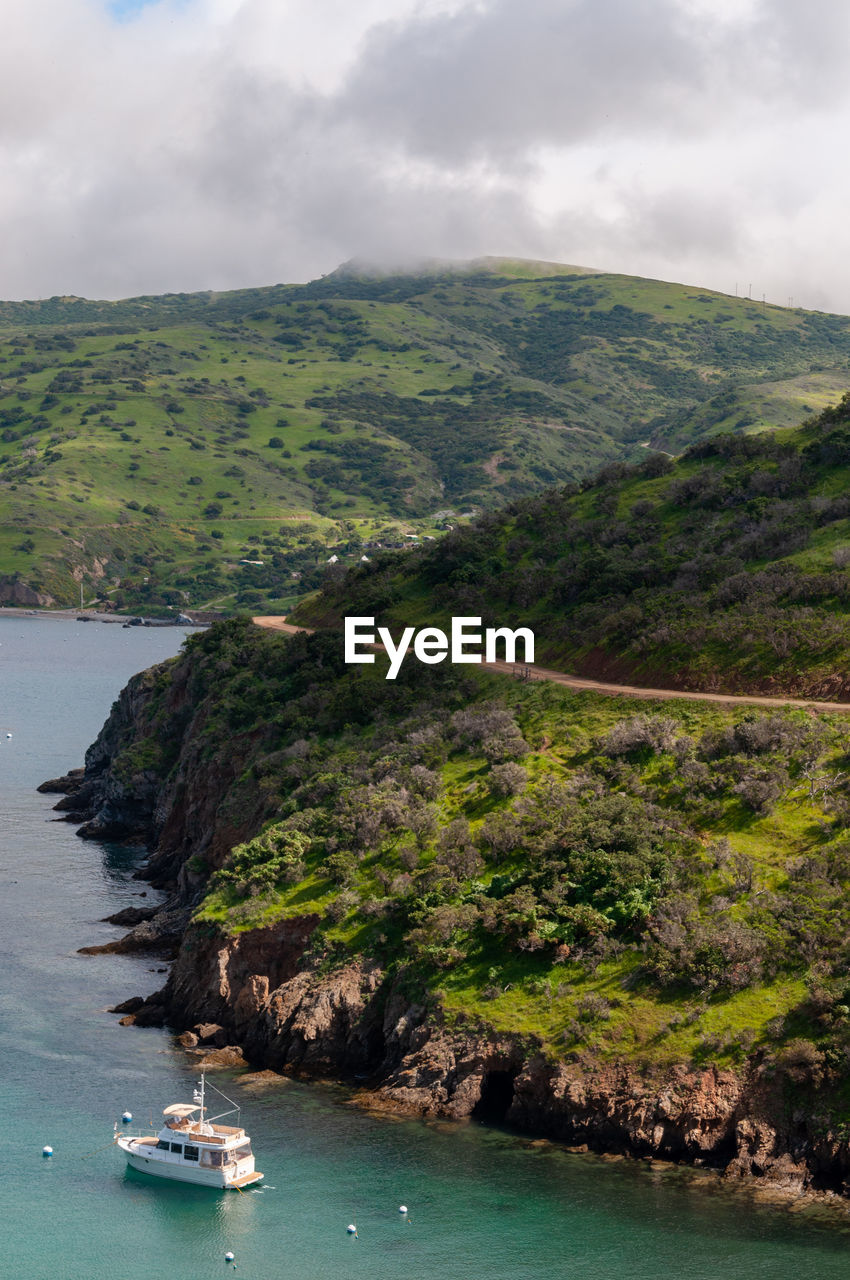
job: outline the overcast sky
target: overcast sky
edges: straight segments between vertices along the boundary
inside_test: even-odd
[[[395,263],[435,256],[521,255],[694,283],[778,302],[850,312],[850,181],[846,154],[850,128],[850,5],[840,0],[494,0],[5,0],[0,54],[0,298],[71,294],[99,297],[301,281],[326,273],[351,257]]]

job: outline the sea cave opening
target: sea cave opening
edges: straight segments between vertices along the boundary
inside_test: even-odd
[[[502,1070],[487,1071],[482,1078],[480,1098],[472,1113],[473,1118],[492,1123],[503,1123],[514,1098],[514,1077],[511,1072]]]

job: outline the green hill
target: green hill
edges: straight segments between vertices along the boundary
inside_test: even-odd
[[[850,396],[795,431],[706,438],[675,462],[655,453],[636,466],[611,465],[597,479],[518,501],[445,539],[439,547],[404,559],[378,558],[300,607],[293,620],[320,625],[347,614],[375,614],[381,621],[426,623],[457,615],[481,615],[487,625],[531,626],[537,639],[537,660],[568,671],[662,687],[753,692],[781,691],[841,700],[850,693]]]
[[[316,1071],[357,1076],[360,1087],[386,1090],[391,1103],[451,1115],[473,1115],[491,1070],[507,1082],[535,1080],[540,1109],[508,1111],[507,1119],[571,1142],[727,1166],[738,1172],[845,1190],[850,1157],[847,1057],[850,1040],[847,929],[848,858],[847,717],[793,709],[768,712],[675,700],[658,705],[517,680],[466,667],[405,664],[397,681],[385,680],[383,666],[345,667],[340,633],[275,635],[241,617],[191,637],[181,657],[134,678],[88,759],[89,836],[139,835],[140,822],[154,845],[149,874],[159,883],[176,881],[193,916],[165,991],[118,1009],[183,1030],[214,1017],[254,1065],[290,1069]],[[694,1121],[690,1089],[707,1098],[708,1132]],[[329,1009],[315,1040],[299,1009]],[[655,1108],[679,1097],[673,1116]],[[749,1139],[757,1123],[757,1159]]]
[[[311,284],[100,302],[56,297],[40,302],[0,303],[0,594],[18,580],[64,604],[99,595],[124,606],[283,607],[318,583],[332,554],[344,564],[415,535],[435,537],[470,510],[495,508],[551,485],[582,479],[609,461],[636,458],[647,440],[673,453],[702,435],[790,424],[838,397],[850,371],[850,319],[783,309],[687,287],[548,264],[488,259],[458,267],[437,263],[412,274],[384,275],[349,266]]]
[[[235,933],[315,912],[322,924],[313,944],[333,964],[366,952],[414,973],[448,1010],[501,1030],[538,1036],[553,1055],[590,1045],[597,1054],[652,1059],[740,1060],[754,1044],[814,1032],[804,981],[817,954],[840,974],[845,949],[839,913],[847,879],[846,719],[794,711],[761,712],[674,701],[662,706],[520,682],[467,669],[410,665],[391,683],[380,668],[344,667],[339,634],[278,638],[236,619],[192,640],[174,672],[174,688],[190,683],[213,751],[250,741],[253,767],[241,772],[225,811],[257,814],[257,795],[264,797],[262,834],[234,848],[213,874],[196,920]],[[186,712],[170,717],[171,681],[165,677],[149,731],[163,747],[161,776],[173,767]]]

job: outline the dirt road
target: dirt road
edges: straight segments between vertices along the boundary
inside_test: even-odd
[[[579,691],[588,691],[634,698],[661,700],[681,699],[730,705],[753,705],[769,707],[803,707],[827,712],[850,713],[850,702],[827,702],[810,699],[760,695],[739,695],[649,688],[602,682],[571,675],[534,665],[510,664],[498,661],[481,663],[487,669],[534,680],[545,680]],[[280,616],[253,617],[254,624],[271,629],[291,633],[311,630],[289,624]]]

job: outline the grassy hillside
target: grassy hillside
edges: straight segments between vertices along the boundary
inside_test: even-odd
[[[283,607],[318,583],[332,554],[351,564],[380,544],[436,536],[470,509],[490,509],[553,484],[580,479],[610,460],[636,457],[646,440],[674,452],[695,438],[723,429],[747,432],[793,422],[837,396],[850,368],[850,322],[848,318],[780,309],[691,288],[546,264],[487,259],[458,270],[440,266],[398,277],[344,269],[309,285],[100,302],[58,297],[39,302],[0,303],[0,585],[19,578],[64,604],[97,594],[131,608],[158,605]]]
[[[160,679],[147,730],[113,766],[126,781],[142,767],[168,776],[188,721],[202,723],[207,758],[250,743],[252,765],[221,798],[222,814],[265,811],[265,828],[213,869],[196,856],[192,872],[212,874],[196,919],[235,933],[306,913],[319,918],[310,953],[327,970],[359,953],[375,957],[451,1020],[531,1037],[551,1057],[589,1054],[594,1061],[737,1063],[759,1048],[803,1072],[846,1066],[850,1004],[847,972],[848,808],[846,719],[798,712],[758,714],[678,701],[655,706],[462,670],[409,664],[394,683],[379,669],[344,667],[339,633],[281,638],[236,619],[188,640],[187,654]],[[846,1091],[828,1104],[848,1119]],[[182,696],[168,702],[172,675]]]
[[[377,558],[299,609],[294,620],[321,625],[351,612],[422,624],[452,615],[481,615],[489,625],[529,626],[536,632],[538,661],[567,670],[669,687],[732,691],[782,691],[845,700],[850,690],[850,397],[793,431],[707,438],[675,462],[655,453],[637,466],[610,465],[596,480],[519,501],[444,540],[439,547],[398,561]]]

